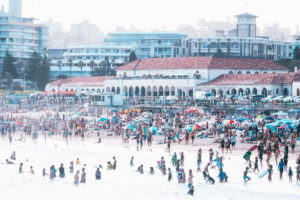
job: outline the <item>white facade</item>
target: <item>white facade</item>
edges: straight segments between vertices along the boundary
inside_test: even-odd
[[[98,46],[90,45],[81,45],[79,46],[69,46],[62,56],[62,59],[59,58],[51,60],[51,76],[54,77],[61,74],[69,75],[74,76],[90,76],[91,70],[92,72],[92,67],[89,65],[92,60],[95,64],[93,67],[103,67],[103,64],[111,65],[112,67],[121,65],[128,62],[130,53],[134,47],[127,45],[96,45]],[[83,64],[82,66],[78,66],[81,61]],[[73,62],[68,62],[71,60]]]

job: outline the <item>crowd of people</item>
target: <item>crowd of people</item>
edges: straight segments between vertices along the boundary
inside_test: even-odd
[[[291,183],[296,176],[296,181],[300,183],[300,154],[296,159],[296,168],[292,168],[289,164],[294,161],[290,159],[290,155],[296,153],[296,146],[300,131],[298,127],[288,130],[289,134],[282,134],[267,127],[264,120],[258,120],[244,113],[243,117],[248,118],[251,123],[247,124],[240,123],[237,119],[233,119],[223,112],[201,112],[195,108],[188,108],[184,109],[172,108],[164,109],[159,112],[144,111],[137,108],[125,110],[111,111],[108,115],[99,119],[82,112],[74,118],[67,110],[63,112],[55,111],[45,111],[36,115],[25,113],[5,113],[0,115],[2,140],[6,140],[11,144],[15,142],[25,142],[30,139],[36,144],[39,137],[43,137],[46,143],[48,138],[63,139],[67,145],[70,140],[85,142],[85,137],[101,143],[103,137],[119,137],[124,144],[135,142],[137,151],[144,151],[144,145],[151,149],[153,145],[166,145],[165,153],[156,164],[148,167],[150,175],[157,175],[156,170],[170,181],[175,179],[172,173],[176,173],[177,184],[188,184],[188,194],[193,195],[195,190],[193,172],[202,173],[205,183],[214,185],[217,178],[220,183],[226,183],[230,181],[223,160],[235,150],[237,145],[241,147],[245,143],[258,147],[245,159],[245,168],[242,179],[245,184],[252,180],[249,173],[256,173],[263,178],[266,174],[270,183],[275,170],[277,169],[281,180],[285,171]],[[197,162],[194,169],[185,169],[185,157],[184,152],[176,152],[177,145],[187,145],[194,146],[197,141],[205,138],[214,147],[205,152],[209,161],[203,165],[202,155],[205,151],[200,148],[196,150]],[[86,173],[91,173],[86,171],[85,164],[81,165],[79,159],[76,159],[75,166],[81,166],[81,169],[74,170],[74,166],[74,161],[70,161],[69,173],[74,175],[74,184],[77,185],[86,183]],[[63,162],[58,169],[52,164],[48,171],[43,167],[42,176],[48,176],[51,180],[55,180],[58,171],[58,178],[64,178],[66,174]],[[106,170],[117,170],[117,161],[114,156],[112,161],[107,162]],[[100,181],[105,169],[100,165],[96,167],[95,179]],[[16,152],[13,152],[10,158],[5,160],[7,165],[15,164]],[[135,170],[142,175],[146,173],[144,164],[140,164]],[[24,173],[24,164],[19,162],[19,173]],[[209,170],[218,170],[218,176],[211,175]],[[134,167],[134,157],[129,157],[130,166]],[[28,168],[31,174],[36,174],[32,165]],[[265,159],[267,172],[261,171]],[[166,156],[170,157],[169,161]]]

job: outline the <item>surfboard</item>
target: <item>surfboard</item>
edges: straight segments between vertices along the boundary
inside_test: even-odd
[[[243,157],[245,160],[249,160],[250,157],[253,151],[257,149],[257,147],[259,146],[255,145],[253,146],[245,153]]]
[[[269,170],[265,170],[265,171],[261,173],[258,177],[258,178],[262,178],[267,174],[269,173]]]

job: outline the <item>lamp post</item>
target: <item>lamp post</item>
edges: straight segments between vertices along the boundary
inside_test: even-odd
[[[26,82],[26,75],[28,74],[24,74],[24,78],[23,87],[23,92],[25,95]]]

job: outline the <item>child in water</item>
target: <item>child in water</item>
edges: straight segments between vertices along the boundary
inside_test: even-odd
[[[78,169],[76,173],[74,176],[74,185],[78,185],[79,183],[79,175],[80,171]]]
[[[131,167],[134,166],[133,159],[135,158],[132,156],[130,161],[130,165]]]
[[[110,161],[108,161],[107,164],[107,170],[112,170],[113,168],[113,167]]]
[[[192,185],[189,190],[188,193],[189,195],[193,196],[194,194],[194,186]]]
[[[172,173],[170,168],[168,168],[168,181],[170,182],[172,179]]]
[[[148,172],[152,175],[154,175],[155,174],[154,169],[153,167],[150,167],[150,172]]]

